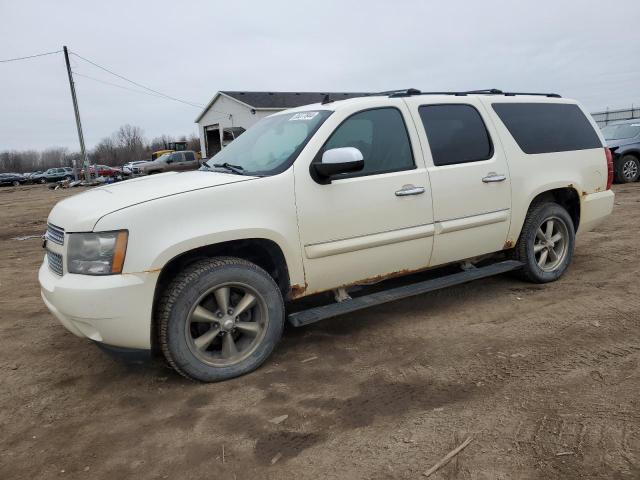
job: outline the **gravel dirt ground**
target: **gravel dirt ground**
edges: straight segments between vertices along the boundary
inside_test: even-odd
[[[76,192],[33,187],[0,188],[0,479],[70,478],[115,479],[207,478],[223,479],[423,479],[423,473],[471,434],[472,443],[430,479],[492,479],[640,479],[640,183],[617,187],[615,212],[600,228],[579,238],[572,268],[558,283],[530,285],[505,275],[385,305],[299,329],[288,328],[274,356],[255,373],[224,383],[206,385],[190,383],[159,363],[133,369],[114,362],[89,342],[67,332],[44,307],[38,290],[37,271],[43,257],[40,240],[14,240],[18,236],[43,233],[48,212],[55,202]]]

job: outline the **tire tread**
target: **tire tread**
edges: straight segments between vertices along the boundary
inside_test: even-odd
[[[193,377],[181,368],[175,360],[169,347],[168,330],[169,322],[171,311],[179,296],[185,289],[202,275],[210,271],[218,269],[226,266],[243,266],[254,270],[271,278],[263,269],[253,263],[243,259],[235,257],[215,257],[197,261],[188,266],[175,277],[166,287],[158,302],[158,306],[156,312],[156,316],[158,327],[158,339],[161,350],[166,360],[173,369],[182,376],[192,381],[195,381]],[[277,292],[281,295],[280,290],[274,282]]]
[[[532,271],[529,267],[529,261],[527,251],[527,240],[533,228],[537,229],[538,219],[540,212],[550,207],[554,207],[559,208],[566,212],[566,209],[559,204],[549,199],[543,198],[531,204],[523,225],[520,236],[513,252],[513,258],[523,263],[524,267],[515,272],[517,276],[526,281],[534,283],[544,283],[549,280],[543,280]],[[573,222],[568,227],[573,229]]]

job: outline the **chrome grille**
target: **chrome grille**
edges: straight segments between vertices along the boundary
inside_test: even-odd
[[[49,251],[47,251],[47,256],[49,267],[52,271],[58,275],[63,276],[63,259],[62,255]]]
[[[60,245],[64,245],[64,229],[48,223],[47,228],[46,238],[51,241]]]

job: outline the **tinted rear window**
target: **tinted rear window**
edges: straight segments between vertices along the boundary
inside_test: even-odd
[[[571,104],[541,103],[493,103],[493,108],[523,151],[528,154],[535,154],[599,148],[603,146],[599,138],[591,124],[577,105]]]
[[[434,165],[438,166],[480,161],[490,159],[493,153],[493,147],[485,125],[479,113],[474,107],[464,104],[444,104],[440,105],[419,106],[419,112],[429,143],[432,154]]]

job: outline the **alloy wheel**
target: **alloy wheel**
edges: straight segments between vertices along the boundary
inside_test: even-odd
[[[549,217],[543,221],[536,231],[536,236],[534,242],[534,253],[536,262],[539,268],[546,272],[554,271],[564,260],[568,251],[569,235],[567,226],[563,220],[557,217]]]
[[[185,336],[191,352],[203,362],[216,367],[229,367],[242,361],[257,349],[266,333],[268,322],[267,305],[263,298],[249,285],[238,283],[231,283],[216,286],[206,291],[194,304],[185,323]]]
[[[638,174],[638,163],[632,159],[627,161],[623,165],[622,172],[625,179],[630,180],[635,179]]]

